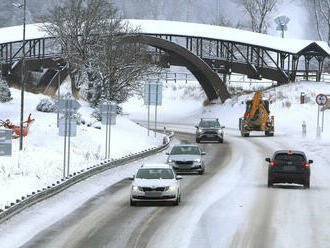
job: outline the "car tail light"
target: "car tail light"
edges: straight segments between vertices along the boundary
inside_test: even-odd
[[[270,162],[271,167],[272,166],[280,164],[278,163],[280,162],[275,162],[274,161]]]
[[[292,152],[288,152],[288,155],[293,155],[293,153]]]
[[[301,165],[304,165],[306,167],[310,167],[310,164],[308,163],[301,163]]]

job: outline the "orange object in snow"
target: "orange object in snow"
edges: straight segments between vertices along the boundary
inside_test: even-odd
[[[8,118],[6,121],[4,121],[0,120],[0,126],[2,126],[13,131],[12,137],[14,139],[19,138],[20,134],[20,126],[15,125],[14,126]],[[29,114],[28,119],[27,121],[23,122],[23,137],[27,136],[30,126],[35,120],[36,119],[31,119],[31,114]]]

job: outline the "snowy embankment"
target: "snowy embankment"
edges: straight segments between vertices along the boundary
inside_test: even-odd
[[[223,105],[219,103],[203,106],[203,102],[207,98],[197,82],[191,82],[177,81],[177,83],[172,82],[164,83],[164,92],[163,105],[158,107],[159,114],[158,119],[160,122],[189,124],[196,125],[201,118],[219,118],[219,121],[228,128],[238,129],[239,118],[243,116],[245,111],[245,99],[253,97],[253,94],[244,95],[227,100]],[[307,127],[307,138],[315,138],[316,134],[317,110],[318,109],[315,98],[318,93],[330,94],[330,84],[321,82],[298,82],[267,90],[263,92],[263,97],[269,98],[271,102],[270,108],[271,114],[275,116],[275,131],[277,135],[301,136],[302,130],[302,124],[305,120]],[[124,104],[124,108],[129,114],[129,119],[140,120],[146,120],[147,116],[143,102],[138,96]],[[328,130],[328,124],[330,111],[325,111],[324,133],[321,135],[325,138],[330,137],[330,130]],[[300,104],[300,97],[303,91],[308,102],[304,104]],[[151,114],[151,119],[153,122],[153,114]],[[153,113],[153,107],[151,107],[151,113]]]
[[[22,196],[42,188],[62,178],[63,172],[63,162],[64,138],[59,136],[57,125],[57,114],[39,112],[35,109],[41,99],[46,97],[40,94],[25,93],[25,99],[24,120],[26,120],[30,112],[35,121],[30,128],[28,136],[24,138],[24,147],[23,151],[19,151],[19,139],[13,140],[13,157],[0,157],[0,208],[4,208],[4,206]],[[78,111],[82,119],[91,124],[91,126],[81,125],[77,127],[77,136],[71,138],[71,148],[70,173],[83,169],[96,163],[104,159],[105,145],[105,128],[100,123],[90,117],[92,110],[86,102],[80,101],[81,107]],[[162,141],[162,137],[160,134],[156,139],[152,136],[148,137],[146,129],[142,128],[131,121],[125,116],[118,116],[116,125],[112,126],[111,137],[111,158],[115,158],[144,150],[148,148],[160,145]],[[0,103],[0,119],[4,120],[9,119],[15,124],[19,124],[20,108],[20,91],[15,89],[11,89],[13,100],[6,103]],[[94,128],[101,127],[101,129]]]

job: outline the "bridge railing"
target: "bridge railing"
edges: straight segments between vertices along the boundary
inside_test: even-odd
[[[51,37],[47,37],[43,38],[26,40],[24,44],[23,41],[19,41],[4,43],[0,44],[0,63],[6,63],[10,64],[15,62],[21,60],[23,51],[23,45],[25,50],[25,56],[27,59],[32,58],[37,58],[56,57],[63,53],[60,45],[56,43],[55,38]]]

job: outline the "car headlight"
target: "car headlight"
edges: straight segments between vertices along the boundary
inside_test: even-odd
[[[168,163],[173,163],[175,161],[171,159],[170,160],[169,158]]]
[[[169,186],[169,191],[175,191],[177,189],[177,185],[173,185]]]
[[[202,131],[202,129],[198,129],[198,132],[201,133]]]
[[[196,162],[200,163],[201,161],[201,159],[195,159],[194,162]]]
[[[220,128],[217,132],[220,134],[223,132]]]
[[[139,191],[139,187],[137,186],[133,186],[132,189],[134,191]]]

